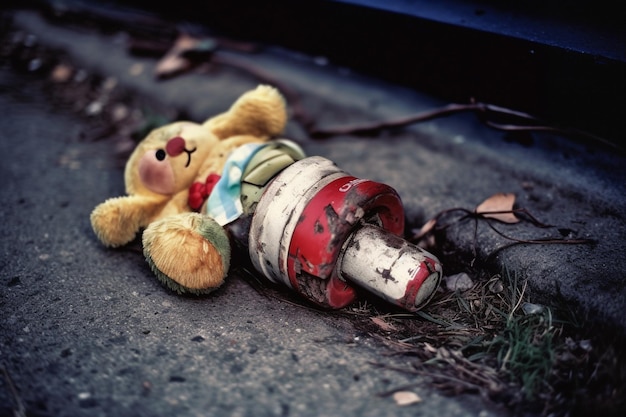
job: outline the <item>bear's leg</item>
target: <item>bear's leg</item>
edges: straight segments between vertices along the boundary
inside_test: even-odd
[[[197,213],[184,213],[166,217],[149,225],[144,232],[142,238],[145,257],[158,279],[171,289],[179,293],[187,293],[204,294],[213,291],[223,283],[229,269],[231,249],[229,239],[225,230],[211,218]]]

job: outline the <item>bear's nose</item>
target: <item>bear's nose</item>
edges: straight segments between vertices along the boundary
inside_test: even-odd
[[[182,153],[185,149],[185,140],[181,137],[175,137],[167,141],[166,148],[166,150],[167,154],[173,157],[174,157]]]

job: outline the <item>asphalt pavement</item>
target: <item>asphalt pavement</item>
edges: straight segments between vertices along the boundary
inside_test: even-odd
[[[103,248],[89,226],[89,212],[105,199],[123,194],[123,162],[111,141],[92,139],[94,118],[78,112],[86,108],[51,98],[47,80],[33,74],[17,74],[5,62],[0,69],[1,147],[2,210],[0,355],[9,378],[0,378],[0,414],[9,415],[22,401],[29,415],[82,416],[228,415],[233,416],[506,416],[509,412],[475,395],[444,396],[420,377],[395,370],[410,367],[406,358],[390,356],[384,345],[360,331],[346,315],[325,312],[259,292],[236,269],[222,289],[207,297],[183,297],[168,291],[155,280],[136,245],[118,251]],[[405,205],[409,226],[417,227],[446,208],[461,207],[471,210],[488,196],[500,192],[515,193],[517,204],[552,228],[537,228],[526,222],[498,228],[519,239],[588,239],[586,244],[520,244],[501,249],[512,242],[483,225],[460,224],[445,231],[446,244],[439,251],[446,274],[487,270],[496,273],[504,267],[527,275],[532,299],[541,302],[558,296],[599,322],[609,323],[619,332],[626,330],[623,244],[626,239],[626,175],[623,152],[550,134],[537,134],[531,142],[520,143],[501,131],[488,128],[470,114],[460,114],[366,137],[346,135],[320,140],[310,138],[297,120],[291,120],[284,136],[299,142],[308,154],[325,156],[353,175],[386,183],[397,189]],[[155,59],[128,55],[122,35],[58,26],[30,11],[14,14],[14,23],[38,45],[56,51],[76,68],[101,75],[148,107],[173,109],[193,120],[202,120],[225,109],[243,92],[257,85],[261,79],[237,68],[221,67],[159,81],[154,78]],[[441,107],[448,104],[418,92],[382,82],[281,50],[269,48],[254,55],[232,53],[230,57],[253,65],[298,92],[301,104],[321,127],[389,119]],[[400,406],[386,393],[405,387],[422,398],[416,405]],[[383,358],[388,367],[376,366]]]

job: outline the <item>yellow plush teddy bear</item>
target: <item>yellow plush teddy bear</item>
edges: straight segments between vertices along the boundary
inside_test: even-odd
[[[154,130],[137,146],[127,162],[124,177],[127,195],[109,199],[96,207],[90,217],[93,230],[104,245],[114,248],[129,243],[143,230],[142,241],[145,256],[156,276],[172,289],[179,292],[208,293],[221,285],[229,269],[231,246],[229,237],[223,226],[233,219],[223,201],[219,201],[219,193],[211,193],[213,187],[220,187],[228,195],[231,186],[237,186],[241,178],[227,178],[243,169],[237,165],[237,160],[229,160],[235,153],[241,161],[249,158],[259,144],[263,144],[283,132],[287,119],[285,100],[275,88],[261,84],[256,89],[246,92],[224,113],[209,119],[201,124],[185,121],[176,122]],[[211,210],[211,200],[215,194],[218,201]],[[231,204],[240,205],[235,194]]]

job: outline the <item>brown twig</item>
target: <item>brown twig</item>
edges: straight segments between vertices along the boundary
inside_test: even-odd
[[[552,238],[522,239],[510,236],[497,229],[491,222],[495,221],[500,223],[509,224],[496,218],[490,218],[489,215],[504,214],[522,214],[526,217],[523,219],[540,228],[548,228],[556,226],[546,224],[540,221],[536,218],[525,208],[521,208],[509,210],[489,211],[478,212],[462,208],[452,208],[441,211],[430,220],[431,227],[421,230],[410,239],[412,243],[416,244],[421,240],[434,231],[442,231],[455,224],[458,224],[467,219],[474,219],[472,250],[473,257],[470,266],[472,266],[476,260],[477,256],[478,224],[480,220],[485,220],[488,226],[501,237],[514,242],[513,244],[504,245],[490,253],[487,257],[487,261],[503,250],[518,244],[592,244],[597,242],[592,239],[576,239]],[[437,224],[444,215],[460,211],[463,215],[454,221],[443,225]]]
[[[479,102],[471,99],[469,104],[462,104],[452,103],[440,108],[397,119],[367,124],[353,125],[338,127],[309,129],[309,134],[315,138],[326,138],[339,135],[363,135],[377,133],[385,129],[404,127],[409,125],[463,112],[474,112],[484,124],[492,128],[504,131],[540,131],[558,134],[565,136],[575,136],[593,140],[609,147],[620,150],[619,146],[605,139],[593,134],[572,128],[562,128],[544,124],[536,117],[526,113],[491,104]],[[493,115],[517,118],[527,122],[533,122],[533,124],[503,124],[488,119]]]
[[[438,109],[428,111],[414,115],[394,120],[385,121],[369,124],[356,125],[323,129],[313,129],[309,131],[310,135],[316,138],[324,138],[338,135],[359,134],[368,134],[375,133],[388,128],[402,127],[412,124],[450,115],[464,111],[473,110],[477,108],[476,104],[455,104],[453,103]]]
[[[514,241],[515,243],[532,244],[585,244],[596,243],[596,241],[592,239],[575,239],[553,238],[524,239],[520,239],[509,236],[500,231],[493,226],[490,221],[487,221],[488,226],[495,232],[499,235],[506,239]]]
[[[433,228],[439,231],[444,230],[454,224],[457,224],[468,218],[488,220],[488,216],[488,215],[509,213],[514,214],[522,214],[527,216],[527,221],[537,227],[544,228],[555,227],[552,225],[546,224],[540,221],[536,218],[526,209],[522,208],[510,210],[492,211],[486,211],[478,213],[475,211],[459,207],[442,210],[431,219],[434,223]],[[452,222],[444,225],[438,225],[439,220],[446,215],[455,212],[462,212],[464,215]],[[422,239],[425,235],[429,234],[432,230],[427,230],[415,235],[410,239],[414,243]],[[496,219],[489,219],[497,221],[501,223],[507,223]]]

